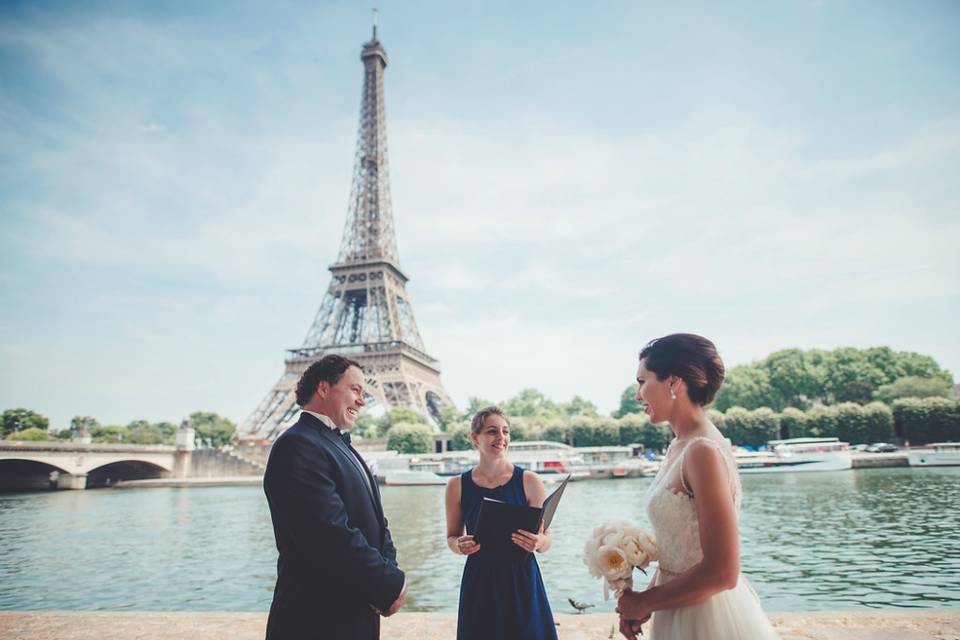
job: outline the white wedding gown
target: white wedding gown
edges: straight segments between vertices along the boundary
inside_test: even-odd
[[[647,512],[660,553],[659,567],[654,577],[656,585],[664,584],[702,561],[698,517],[694,498],[685,484],[683,473],[684,454],[692,446],[709,446],[717,448],[728,463],[730,490],[739,517],[741,492],[738,470],[729,446],[707,438],[695,438],[684,442],[674,441],[669,448],[660,470],[647,493]],[[702,602],[679,608],[656,611],[652,617],[649,637],[653,640],[775,640],[779,637],[762,609],[759,599],[745,577],[740,575],[734,588],[717,593]]]

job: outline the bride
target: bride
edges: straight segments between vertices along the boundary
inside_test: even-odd
[[[652,616],[650,636],[653,640],[738,639],[765,640],[778,638],[749,582],[740,574],[738,521],[741,493],[738,472],[729,443],[704,413],[723,383],[724,366],[711,340],[692,334],[675,334],[651,341],[640,353],[637,397],[653,423],[669,422],[676,436],[669,447],[659,471],[647,493],[647,512],[660,552],[660,562],[648,589],[640,592],[628,591],[617,601],[621,633],[630,640],[636,640],[641,624]]]

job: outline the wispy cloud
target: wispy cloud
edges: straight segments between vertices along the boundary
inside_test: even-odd
[[[960,355],[950,320],[957,314],[960,228],[960,104],[893,132],[879,132],[869,146],[839,145],[807,120],[760,118],[720,95],[714,103],[686,106],[654,127],[584,122],[557,102],[538,107],[537,94],[490,95],[491,116],[461,113],[434,88],[430,101],[388,112],[393,200],[401,259],[426,348],[443,363],[445,383],[459,403],[474,395],[499,400],[532,385],[561,400],[578,393],[611,410],[634,372],[636,349],[650,337],[677,330],[701,331],[717,340],[730,364],[758,358],[775,348],[880,344],[927,352],[960,374]],[[300,344],[321,298],[342,234],[352,166],[360,62],[318,59],[298,27],[284,40],[250,30],[204,29],[188,20],[104,15],[64,20],[39,12],[32,20],[0,20],[0,47],[18,60],[0,68],[12,84],[0,96],[0,258],[3,286],[0,401],[49,411],[61,425],[79,412],[121,422],[138,417],[174,419],[203,406],[241,420],[281,373],[283,349]],[[542,58],[483,76],[483,87],[519,87],[535,73]],[[388,70],[388,94],[418,84],[415,68]],[[568,70],[603,64],[584,43],[568,56]],[[70,380],[51,398],[44,380]],[[642,119],[644,104],[628,104]]]

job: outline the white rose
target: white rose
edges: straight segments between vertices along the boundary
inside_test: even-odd
[[[622,551],[615,547],[604,546],[599,549],[598,561],[599,568],[603,576],[610,580],[624,577],[626,575],[630,575],[632,568]]]

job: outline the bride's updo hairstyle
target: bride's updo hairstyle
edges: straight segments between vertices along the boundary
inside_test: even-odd
[[[645,361],[646,369],[655,373],[660,381],[672,375],[683,379],[686,383],[690,400],[697,405],[706,406],[712,402],[724,382],[725,368],[713,342],[699,335],[679,333],[651,340],[640,352],[639,359]]]

